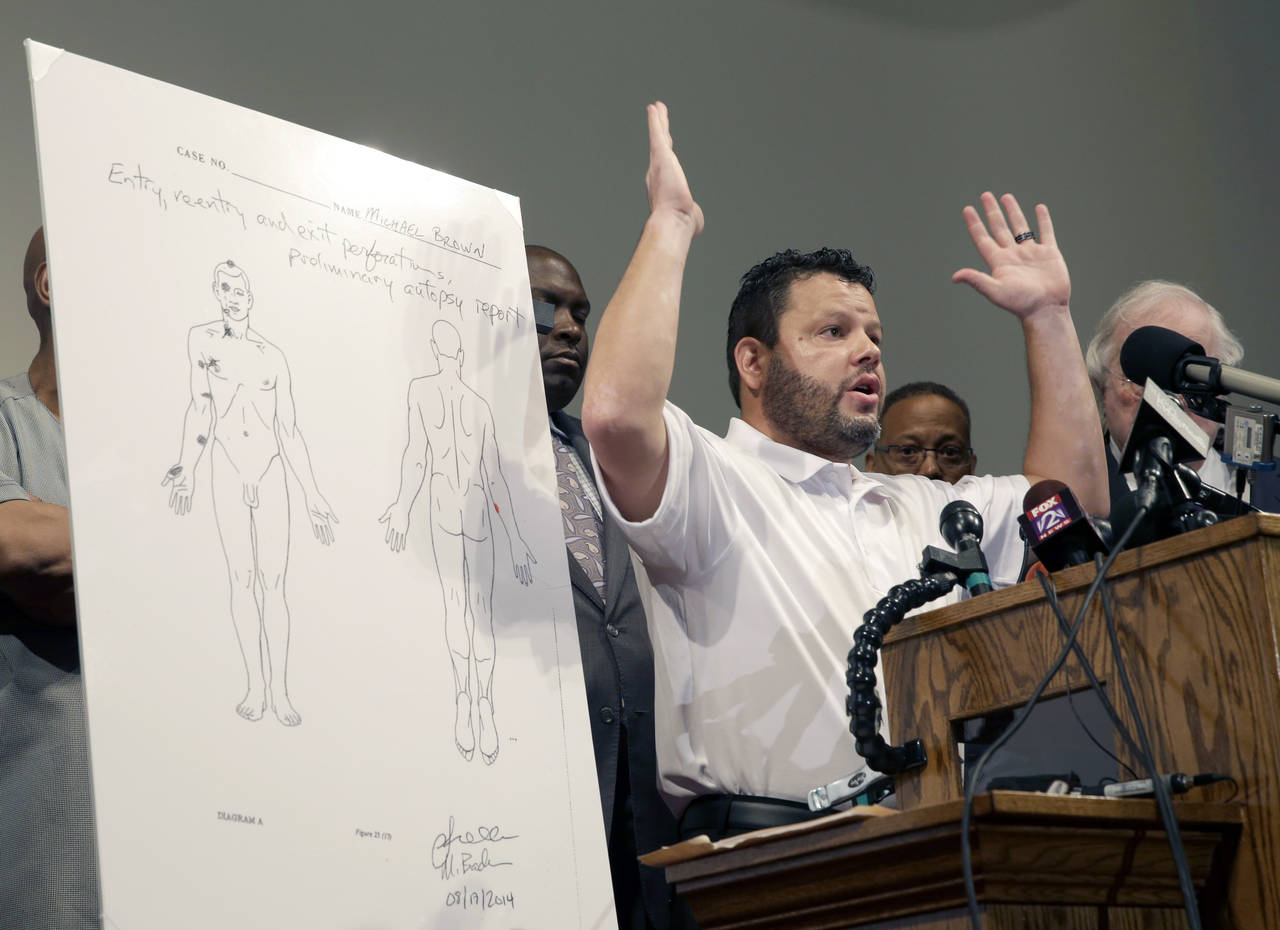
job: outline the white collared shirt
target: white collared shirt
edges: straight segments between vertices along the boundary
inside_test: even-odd
[[[670,461],[661,503],[652,518],[635,524],[622,519],[602,482],[601,497],[644,564],[640,579],[655,657],[655,706],[659,769],[664,796],[677,815],[694,795],[723,792],[803,800],[809,790],[861,768],[845,714],[847,654],[862,616],[894,585],[917,576],[922,549],[929,545],[946,546],[938,528],[939,512],[948,501],[964,498],[974,504],[985,519],[984,549],[996,584],[1016,583],[1024,551],[1015,518],[1028,484],[1024,477],[967,477],[954,485],[921,477],[871,474],[772,441],[740,419],[733,419],[723,440],[695,424],[670,402],[664,408]],[[958,601],[958,591],[929,607]]]

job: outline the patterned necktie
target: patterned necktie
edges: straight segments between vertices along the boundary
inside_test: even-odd
[[[604,595],[604,568],[603,553],[600,543],[600,523],[582,487],[570,447],[553,434],[552,439],[555,452],[559,495],[566,545],[575,560],[584,569],[603,601]]]

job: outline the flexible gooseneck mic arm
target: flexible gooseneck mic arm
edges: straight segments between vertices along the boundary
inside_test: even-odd
[[[900,746],[891,746],[880,733],[882,705],[875,689],[877,681],[875,670],[884,635],[911,610],[946,594],[959,583],[959,576],[949,572],[938,572],[895,585],[863,618],[863,624],[855,631],[853,647],[848,656],[849,666],[846,679],[851,691],[845,705],[851,719],[849,728],[855,739],[855,748],[871,769],[890,775],[924,765],[927,761],[922,742],[916,738]]]
[[[871,769],[890,775],[925,764],[926,758],[922,743],[917,738],[899,746],[890,746],[880,733],[882,705],[875,690],[878,653],[885,634],[911,610],[944,595],[961,582],[974,596],[992,590],[987,563],[980,547],[984,523],[977,509],[969,501],[955,500],[944,506],[940,518],[940,530],[945,540],[956,548],[956,553],[930,546],[923,551],[920,579],[909,580],[893,587],[863,618],[863,623],[855,632],[846,679],[851,691],[846,705],[856,749]]]

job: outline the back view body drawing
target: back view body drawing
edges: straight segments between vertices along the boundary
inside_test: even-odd
[[[379,518],[386,526],[385,540],[394,553],[404,550],[412,506],[428,475],[430,528],[436,566],[443,590],[446,644],[449,650],[455,686],[455,746],[466,761],[471,759],[478,741],[483,761],[492,765],[499,750],[492,691],[496,647],[493,629],[494,545],[492,534],[493,515],[498,517],[508,537],[514,575],[522,585],[531,585],[533,556],[518,530],[506,477],[502,473],[492,412],[486,400],[462,380],[463,349],[457,329],[442,319],[433,325],[431,346],[441,370],[434,374],[412,380],[408,392],[408,442],[402,458],[398,497]]]
[[[287,677],[290,619],[284,591],[289,548],[290,504],[285,469],[286,465],[303,488],[304,502],[316,539],[329,546],[337,519],[316,485],[306,444],[297,424],[288,365],[282,352],[249,326],[248,316],[254,300],[246,273],[229,260],[214,267],[213,293],[222,308],[222,317],[189,330],[190,400],[185,416],[180,456],[161,481],[170,488],[169,504],[178,517],[191,511],[196,467],[207,446],[211,446],[210,476],[214,511],[229,574],[231,614],[245,665],[246,691],[236,710],[245,720],[258,721],[269,708],[282,725],[297,726],[302,719],[288,697]]]

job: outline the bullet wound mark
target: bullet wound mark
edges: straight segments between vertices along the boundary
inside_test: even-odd
[[[174,465],[168,472],[169,477],[176,477],[180,475],[183,471],[183,466],[179,465]]]
[[[201,392],[200,397],[207,399],[212,399],[212,396],[210,392]]]
[[[233,334],[232,330],[229,325],[224,323],[224,329],[223,338],[227,338],[232,336]]]
[[[196,438],[197,443],[202,446],[207,443],[207,437],[203,435],[198,435]]]

